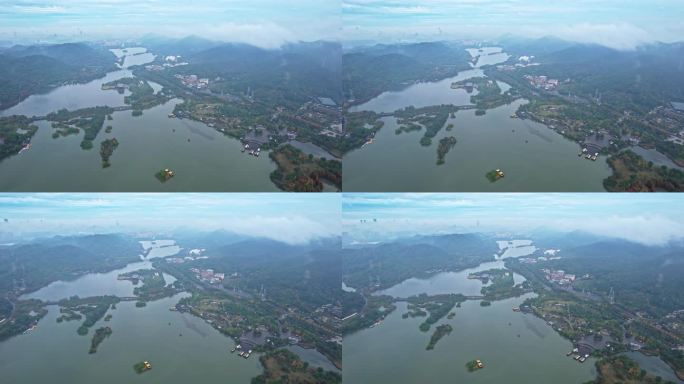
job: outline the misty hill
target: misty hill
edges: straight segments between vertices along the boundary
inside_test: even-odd
[[[193,35],[178,39],[152,35],[147,35],[141,39],[141,43],[149,50],[161,56],[173,55],[188,56],[223,44],[222,43]]]
[[[645,113],[657,106],[684,99],[684,43],[662,44],[654,44],[642,46],[632,51],[622,51],[594,44],[569,43],[559,40],[543,39],[520,45],[514,45],[510,47],[515,54],[536,55],[535,61],[541,62],[540,66],[524,68],[523,73],[542,75],[563,80],[569,78],[571,82],[563,86],[562,91],[593,99],[598,91],[603,104],[609,104],[620,112],[625,109]]]
[[[354,99],[358,103],[372,98],[385,91],[398,90],[418,81],[433,81],[456,75],[460,71],[470,68],[469,62],[470,58],[463,46],[441,42],[425,42],[409,44],[380,44],[368,47],[355,48],[343,54],[343,66],[342,81],[345,98]]]
[[[34,291],[54,281],[61,280],[71,280],[90,272],[103,272],[122,267],[131,262],[138,260],[142,249],[140,245],[135,239],[123,235],[109,234],[111,235],[64,236],[36,240],[27,244],[19,244],[12,246],[0,248],[0,296],[4,296],[10,292],[23,293]],[[24,288],[21,292],[17,290]]]
[[[212,79],[211,91],[235,94],[245,94],[250,90],[257,99],[266,101],[270,105],[289,105],[297,107],[314,97],[329,97],[339,102],[341,98],[340,78],[341,64],[341,48],[338,43],[328,42],[319,42],[288,44],[279,49],[264,49],[246,44],[232,43],[213,44],[205,43],[206,49],[189,52],[185,40],[180,40],[163,48],[164,53],[188,52],[184,58],[190,65],[173,68],[172,73],[193,74]]]
[[[288,302],[304,310],[310,311],[321,305],[338,300],[341,293],[341,261],[338,241],[324,241],[313,244],[293,245],[265,238],[254,238],[206,250],[206,254],[210,258],[197,261],[193,264],[201,268],[209,268],[226,273],[239,273],[239,288],[257,294],[263,285],[270,299],[283,303]]]
[[[475,266],[482,262],[493,260],[498,247],[494,241],[488,237],[476,234],[452,234],[409,238],[390,243],[356,249],[348,249],[343,251],[343,280],[349,285],[356,288],[371,287],[380,284],[373,288],[386,288],[412,277],[426,277],[436,270],[460,270]]]
[[[561,269],[578,276],[590,275],[590,279],[577,281],[573,286],[577,289],[586,289],[597,294],[607,297],[611,287],[615,290],[615,301],[634,311],[646,311],[655,316],[663,316],[670,312],[684,307],[684,296],[680,295],[684,287],[684,251],[683,244],[647,245],[620,239],[603,239],[595,242],[561,250],[562,259],[550,261],[544,264],[545,268]]]
[[[504,36],[499,42],[506,52],[519,56],[523,55],[539,57],[571,47],[576,45],[577,43],[572,42],[551,36],[542,37],[537,39],[524,38],[512,36]]]
[[[0,109],[5,109],[17,103],[32,94],[47,92],[52,88],[69,82],[85,82],[102,76],[107,72],[115,69],[115,56],[109,51],[82,43],[69,43],[67,44],[23,46],[14,46],[0,52],[0,81],[3,85],[0,89]]]

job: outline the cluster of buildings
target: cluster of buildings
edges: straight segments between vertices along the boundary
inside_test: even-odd
[[[315,310],[314,312],[316,320],[321,323],[326,324],[333,326],[341,325],[342,311],[342,307],[337,305],[329,304],[325,304]]]
[[[565,271],[561,270],[546,269],[542,269],[542,272],[544,272],[545,276],[548,281],[556,283],[560,285],[570,285],[576,280],[576,276],[573,274],[566,274]]]
[[[295,113],[297,118],[315,126],[320,127],[320,134],[332,137],[341,137],[344,133],[344,118],[340,108],[331,98],[325,97],[313,98],[312,101],[306,103]]]
[[[207,269],[191,268],[190,271],[193,272],[198,279],[203,282],[211,284],[218,284],[222,282],[225,278],[225,273],[215,273],[213,269]]]
[[[200,78],[196,75],[192,74],[193,75],[188,75],[176,74],[175,77],[180,80],[182,84],[190,88],[201,89],[206,89],[209,85],[209,78]]]
[[[559,86],[560,82],[558,79],[551,79],[544,75],[537,76],[533,75],[525,75],[524,77],[529,81],[532,86],[549,91],[553,90]]]
[[[660,129],[667,131],[670,135],[664,140],[679,145],[684,145],[684,103],[671,102],[670,105],[662,106],[657,107],[648,113],[645,118],[651,125]]]

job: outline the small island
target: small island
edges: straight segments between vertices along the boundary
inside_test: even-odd
[[[437,326],[425,350],[432,350],[439,340],[443,337],[451,333],[453,329],[451,325],[447,324],[444,324]]]
[[[495,169],[486,173],[486,175],[487,179],[491,182],[495,182],[504,177],[505,176],[503,171],[499,169]]]
[[[102,327],[97,329],[94,334],[91,342],[91,346],[88,354],[93,354],[97,352],[98,345],[103,342],[105,338],[109,337],[112,333],[112,329],[109,327]]]
[[[452,148],[456,145],[457,139],[453,136],[449,136],[443,138],[439,140],[437,151],[437,165],[444,164],[444,160],[445,156],[449,151]]]
[[[472,360],[465,364],[469,372],[473,372],[484,368],[484,364],[478,359],[474,360]]]
[[[141,362],[135,363],[133,367],[136,372],[136,373],[141,374],[149,370],[151,370],[152,366],[151,365],[148,361],[145,361]]]
[[[110,158],[116,148],[118,147],[119,143],[115,137],[111,139],[107,139],[102,142],[101,145],[100,153],[102,161],[102,168],[106,168],[110,166],[109,158]]]
[[[167,168],[161,170],[155,174],[155,176],[160,182],[164,183],[170,179],[175,176],[175,172]]]

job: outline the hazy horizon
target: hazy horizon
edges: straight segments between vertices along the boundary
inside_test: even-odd
[[[342,0],[343,41],[370,40],[385,42],[409,41],[458,40],[468,39],[481,40],[496,39],[509,35],[531,38],[550,36],[574,42],[594,43],[618,49],[633,49],[640,45],[658,42],[680,42],[684,33],[684,27],[680,15],[684,14],[684,2],[675,0],[635,1],[602,0],[598,1],[582,0],[571,2],[530,0]]]
[[[0,195],[0,232],[18,237],[36,234],[51,233],[63,235],[105,233],[162,232],[188,228],[198,231],[224,230],[241,235],[266,238],[292,244],[301,244],[322,238],[339,236],[339,198],[336,194],[295,195],[235,193],[228,194],[144,193],[26,194],[6,193]]]
[[[200,0],[190,3],[179,0],[160,1],[154,0],[116,0],[94,1],[90,0],[30,1],[19,0],[0,5],[0,40],[10,40],[14,42],[60,42],[138,39],[150,33],[170,37],[182,37],[193,35],[220,41],[246,43],[264,48],[277,48],[288,42],[326,40],[335,40],[340,28],[340,9],[338,0],[296,0],[285,3],[277,0],[228,0],[216,1]]]
[[[400,193],[376,194],[354,194],[344,193],[342,199],[343,212],[342,227],[346,237],[357,242],[381,242],[418,235],[489,232],[502,232],[516,234],[545,231],[564,233],[579,231],[600,236],[617,238],[647,245],[664,245],[669,242],[684,240],[684,220],[679,213],[684,210],[684,204],[675,196],[658,194],[652,195],[607,195],[587,193],[570,193],[566,194],[540,193],[531,194],[505,193],[404,194]]]

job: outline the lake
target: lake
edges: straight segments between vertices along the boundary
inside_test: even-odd
[[[484,116],[475,116],[475,110],[460,110],[444,124],[454,126],[452,131],[441,130],[432,140],[432,146],[422,147],[419,142],[424,132],[420,130],[396,135],[397,121],[394,117],[383,117],[384,127],[376,134],[373,143],[347,153],[344,158],[343,186],[345,191],[364,192],[429,192],[546,191],[605,191],[602,181],[612,173],[603,155],[595,162],[577,156],[581,149],[579,145],[546,126],[529,120],[515,119],[510,117],[527,100],[519,99],[510,104],[488,110]],[[462,71],[458,76],[436,82],[414,84],[399,92],[386,92],[363,104],[353,107],[351,111],[371,110],[377,112],[390,112],[412,105],[418,107],[443,104],[468,105],[470,96],[464,89],[450,89],[452,82],[485,75],[480,68]],[[436,165],[438,140],[452,135],[459,141],[445,157],[445,165]],[[504,170],[505,177],[493,183],[486,178],[486,173],[495,169]],[[487,56],[487,64],[495,64],[493,57],[505,58],[496,54]]]
[[[82,322],[76,321],[57,323],[56,318],[60,315],[58,306],[48,306],[48,313],[38,324],[37,329],[0,343],[0,371],[7,383],[28,383],[49,382],[59,377],[60,381],[76,384],[97,382],[114,384],[131,382],[152,383],[225,382],[246,383],[262,372],[258,353],[246,360],[230,353],[235,344],[232,339],[221,334],[200,318],[187,314],[168,310],[189,293],[184,292],[169,298],[148,302],[146,307],[137,308],[133,301],[122,301],[107,312],[113,316],[110,322],[100,320],[90,330],[88,336],[80,336],[75,332]],[[118,274],[152,267],[147,259],[107,273],[88,274],[72,281],[56,282],[21,298],[37,298],[43,300],[57,300],[74,295],[82,297],[105,295],[132,296],[134,285],[129,281],[117,281]],[[110,326],[114,333],[100,345],[96,354],[87,354],[93,332],[101,326]],[[132,365],[143,360],[150,361],[154,369],[141,375],[135,374]],[[173,246],[157,246],[151,251],[159,253],[153,257],[171,256],[178,251]],[[176,280],[172,276],[164,274],[167,285]]]
[[[443,337],[431,351],[425,350],[433,331],[421,332],[417,326],[424,320],[420,318],[401,319],[401,315],[407,311],[405,302],[400,302],[395,310],[380,324],[345,337],[343,353],[345,382],[358,383],[461,383],[568,383],[577,384],[591,379],[595,376],[594,360],[581,364],[564,355],[573,348],[571,343],[558,335],[542,320],[534,316],[512,311],[511,307],[520,305],[527,296],[494,302],[488,307],[481,307],[478,301],[467,301],[459,308],[454,308],[455,316],[452,320],[444,318],[434,325],[449,324],[453,327],[452,333]],[[483,370],[471,373],[467,371],[465,364],[472,359],[481,359],[486,366]]]
[[[377,295],[387,295],[398,298],[405,298],[423,293],[430,295],[458,293],[468,296],[474,296],[481,295],[481,287],[491,284],[491,280],[488,284],[483,284],[479,279],[467,279],[469,274],[493,269],[505,269],[505,264],[504,259],[509,258],[526,256],[532,254],[536,249],[529,240],[514,240],[512,241],[499,241],[498,244],[503,253],[494,261],[479,264],[477,267],[465,269],[457,272],[441,272],[427,278],[410,278],[389,288],[373,293]],[[517,284],[524,282],[525,278],[517,273],[513,273],[514,283]]]
[[[455,315],[453,319],[443,318],[426,333],[420,331],[418,326],[425,319],[419,318],[402,319],[401,315],[407,311],[407,302],[399,302],[396,310],[387,316],[380,324],[345,337],[343,353],[345,381],[356,383],[379,383],[452,382],[485,383],[503,382],[510,383],[548,382],[559,383],[578,383],[590,380],[595,376],[594,360],[579,363],[564,355],[572,349],[572,344],[560,336],[542,320],[532,315],[512,311],[512,307],[518,306],[528,297],[535,294],[527,294],[521,297],[492,302],[490,307],[481,307],[478,300],[465,301],[460,308],[454,308]],[[498,260],[481,264],[477,267],[458,272],[439,273],[427,279],[409,279],[381,292],[396,297],[406,297],[419,294],[461,293],[469,295],[480,295],[481,281],[467,279],[468,273],[495,268],[504,268],[503,258],[524,256],[534,252],[532,244],[515,243],[505,247],[504,256]],[[450,324],[453,328],[452,333],[442,338],[432,351],[425,350],[434,327],[441,324]],[[470,373],[464,365],[472,359],[481,359],[486,366],[483,370]],[[525,280],[522,276],[515,274],[516,284]]]
[[[140,241],[144,249],[149,251],[147,257],[142,257],[140,262],[131,263],[122,268],[103,273],[90,273],[69,281],[56,281],[36,291],[22,295],[20,299],[36,299],[44,301],[56,301],[76,295],[83,297],[88,297],[106,295],[114,295],[120,297],[132,297],[135,286],[130,281],[117,279],[118,275],[143,269],[153,269],[150,259],[173,256],[181,250],[173,240],[164,240],[160,241]],[[163,274],[168,285],[172,283],[177,279],[167,274]]]
[[[31,149],[0,162],[0,191],[121,191],[278,191],[277,187],[269,180],[269,175],[276,167],[268,156],[268,151],[263,151],[259,158],[241,152],[241,143],[199,122],[189,120],[168,118],[174,106],[182,100],[174,99],[166,103],[144,111],[143,117],[133,117],[130,111],[114,112],[113,120],[104,122],[114,128],[107,134],[103,128],[93,142],[94,148],[90,150],[81,149],[80,144],[84,133],[53,139],[50,123],[46,121],[37,121],[38,130],[31,141]],[[111,167],[102,169],[99,151],[100,143],[110,138],[116,138],[119,144],[110,159]],[[165,167],[173,170],[177,175],[163,184],[154,175]]]
[[[82,150],[79,145],[84,133],[52,139],[54,130],[48,121],[37,121],[38,130],[31,141],[31,149],[0,162],[0,191],[84,191],[193,191],[257,191],[262,192],[279,191],[268,176],[277,167],[264,150],[258,158],[241,152],[241,142],[199,122],[167,117],[182,100],[174,99],[145,111],[141,117],[133,117],[130,111],[115,112],[111,121],[107,120],[93,143],[93,150]],[[101,105],[122,106],[124,96],[115,91],[101,91],[102,83],[133,75],[127,67],[152,61],[154,56],[139,49],[130,49],[124,59],[123,69],[108,73],[104,78],[81,84],[61,86],[44,95],[33,95],[17,105],[0,113],[42,116],[61,108],[76,109]],[[103,169],[99,152],[100,142],[115,137],[119,144],[110,159],[111,167]],[[165,183],[158,182],[154,174],[164,168],[172,169],[177,175]],[[114,128],[109,134],[105,132],[107,124]],[[153,88],[158,92],[160,85],[152,83]],[[117,56],[124,54],[116,50]]]
[[[98,321],[87,336],[79,336],[76,331],[80,324],[76,321],[57,323],[56,319],[59,315],[58,307],[49,305],[49,312],[39,323],[35,330],[0,343],[0,371],[3,375],[3,380],[9,383],[28,383],[51,382],[58,377],[60,382],[76,384],[84,383],[153,383],[224,382],[247,383],[262,371],[257,355],[246,360],[229,353],[234,345],[232,339],[225,337],[202,320],[192,315],[169,311],[185,294],[179,294],[173,297],[148,303],[145,308],[136,308],[133,302],[122,302],[108,312],[112,317],[110,322]],[[114,333],[100,345],[96,354],[88,354],[92,333],[101,326],[110,326]],[[134,364],[146,360],[150,361],[154,369],[141,375],[136,374],[133,369]]]

